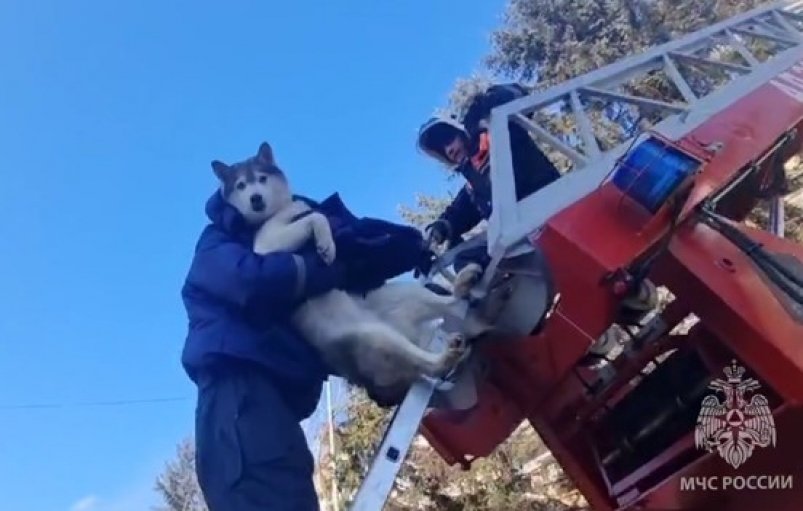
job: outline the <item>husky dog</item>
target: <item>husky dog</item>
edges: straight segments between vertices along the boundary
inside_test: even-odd
[[[411,383],[419,376],[443,377],[450,371],[464,352],[463,335],[451,335],[443,352],[435,353],[422,348],[419,342],[425,338],[424,331],[432,321],[453,315],[452,307],[458,298],[438,295],[415,282],[407,283],[389,283],[364,295],[353,295],[341,290],[334,290],[306,301],[295,310],[292,321],[306,339],[315,346],[333,369],[352,383],[371,390],[397,389]],[[237,209],[251,225],[260,225],[254,240],[253,251],[261,255],[279,251],[296,252],[313,239],[322,259],[329,265],[336,259],[336,249],[329,223],[325,216],[312,210],[303,201],[294,201],[286,177],[276,164],[270,144],[262,143],[256,155],[236,164],[228,165],[216,160],[212,162],[213,169],[222,186],[222,192],[227,202]]]

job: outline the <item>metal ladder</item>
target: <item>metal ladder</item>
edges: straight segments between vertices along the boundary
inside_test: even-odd
[[[673,113],[663,124],[670,133],[679,118],[688,125],[704,121],[708,115],[759,86],[803,56],[803,1],[773,3],[752,10],[573,79],[567,82],[496,108],[491,116],[491,137],[496,142],[491,148],[493,210],[487,235],[492,259],[476,296],[481,297],[502,257],[513,253],[521,247],[522,242],[548,218],[597,186],[612,162],[626,149],[629,140],[605,152],[598,147],[592,129],[593,120],[583,100],[595,96]],[[381,511],[391,494],[395,480],[414,440],[434,394],[447,383],[422,378],[413,385],[394,415],[365,478],[352,503],[351,511]],[[521,202],[516,201],[507,123],[512,119],[524,127],[539,141],[547,143],[573,161],[575,179],[562,179]],[[538,109],[562,101],[569,101],[573,117],[586,150],[580,152],[559,140],[526,115]],[[655,99],[629,95],[615,90],[620,84],[657,70],[664,71],[683,96],[684,103],[668,103]],[[701,71],[708,69],[741,75],[706,97],[697,97],[679,67],[680,63],[691,64]],[[774,58],[762,63],[745,47],[744,38],[761,39],[784,46]],[[747,65],[720,62],[700,55],[706,50],[727,44],[741,55]],[[772,231],[783,233],[783,202],[779,197],[772,200]]]
[[[350,511],[380,511],[391,494],[395,481],[435,394],[439,391],[447,391],[452,387],[451,378],[460,372],[461,367],[459,363],[453,372],[441,381],[427,377],[422,377],[414,383],[408,391],[402,403],[398,406],[386,431],[369,469],[352,503]],[[440,270],[444,263],[451,260],[464,246],[454,248],[442,256],[434,271]],[[456,331],[459,327],[454,320],[446,320],[440,328],[440,333]],[[468,312],[468,302],[457,305],[459,316],[464,317]],[[477,294],[483,286],[479,284]],[[452,280],[447,273],[447,279]]]
[[[382,509],[391,493],[395,480],[413,442],[432,398],[437,388],[437,382],[428,378],[420,380],[413,384],[402,403],[398,408],[387,430],[372,464],[352,503],[351,511],[378,511]]]

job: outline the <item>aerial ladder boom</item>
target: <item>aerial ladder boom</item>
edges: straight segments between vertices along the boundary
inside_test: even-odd
[[[487,456],[525,420],[533,426],[594,509],[760,509],[794,510],[803,499],[803,441],[798,439],[803,423],[803,248],[784,239],[783,195],[788,192],[782,163],[800,151],[803,111],[803,2],[780,2],[763,6],[495,109],[490,121],[493,210],[485,237],[491,259],[471,306],[494,316],[500,335],[474,344],[470,358],[448,382],[420,381],[413,386],[391,423],[351,509],[379,511],[389,497],[401,465],[418,431],[448,463],[469,468],[473,458]],[[561,179],[517,202],[508,130],[511,122],[523,127],[570,168]],[[747,432],[761,422],[761,441],[752,440],[749,457],[736,461],[712,439],[716,429],[701,409],[727,387],[747,401],[715,401],[727,414],[730,432]],[[624,295],[650,281],[667,289],[674,300],[643,317],[628,317],[620,306]],[[599,364],[586,364],[590,347],[616,325],[629,339]],[[550,132],[548,119],[557,110],[571,117],[576,135],[569,141]],[[746,227],[742,222],[760,201],[769,201],[769,232]],[[774,489],[723,487],[723,481],[748,480],[751,474]],[[614,142],[607,135],[613,111],[630,120]],[[650,95],[640,79],[660,80],[662,96]],[[446,268],[465,246],[443,254],[435,270]],[[733,410],[750,417],[737,424],[731,420]],[[718,480],[720,491],[705,491]],[[753,393],[752,409],[744,408]]]

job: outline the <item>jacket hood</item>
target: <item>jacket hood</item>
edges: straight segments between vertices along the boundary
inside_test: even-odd
[[[256,226],[249,225],[239,211],[227,202],[223,196],[222,190],[218,190],[206,201],[205,211],[207,216],[211,222],[227,232],[235,236],[240,237],[244,235],[253,234],[256,230]]]

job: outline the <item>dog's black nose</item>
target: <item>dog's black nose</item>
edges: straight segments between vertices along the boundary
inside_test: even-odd
[[[256,210],[260,210],[264,208],[265,205],[264,200],[262,196],[258,194],[255,194],[250,197],[250,201],[252,208]]]

